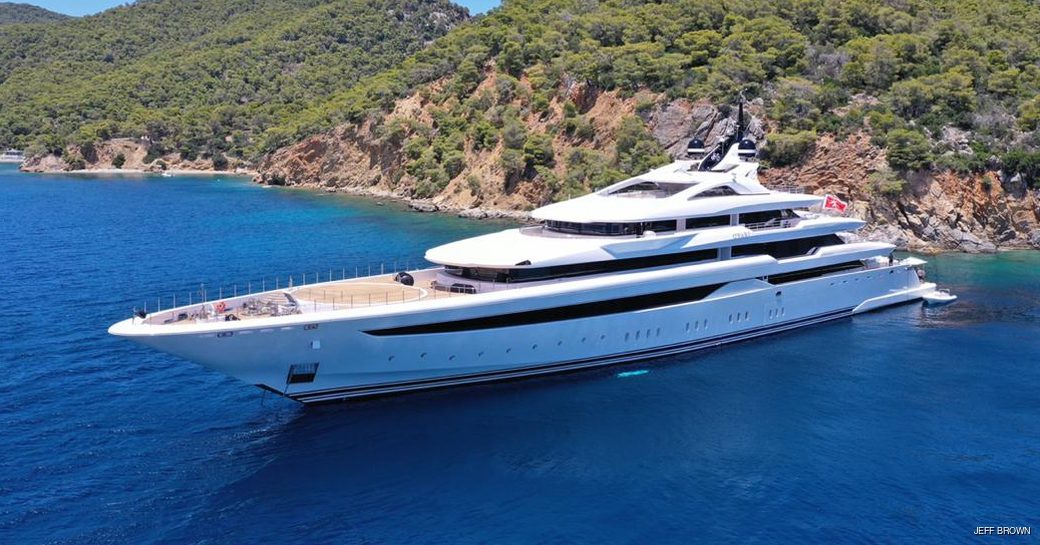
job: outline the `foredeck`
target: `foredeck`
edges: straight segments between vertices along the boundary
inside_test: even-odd
[[[317,312],[345,310],[457,297],[471,295],[467,292],[454,290],[449,286],[438,286],[432,271],[419,271],[413,274],[414,284],[410,286],[395,280],[395,275],[391,274],[325,282],[301,286],[283,288],[205,302],[148,314],[144,319],[147,324],[184,325],[208,322],[235,321]]]

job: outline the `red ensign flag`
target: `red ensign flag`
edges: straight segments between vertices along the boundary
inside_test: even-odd
[[[836,197],[829,194],[825,196],[825,201],[823,205],[823,209],[832,209],[836,210],[840,213],[844,213],[847,207],[847,203],[844,202]]]

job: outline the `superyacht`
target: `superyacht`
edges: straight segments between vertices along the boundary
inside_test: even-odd
[[[149,313],[141,312],[110,327],[109,332],[195,362],[293,400],[309,403],[519,378],[657,358],[764,336],[915,300],[936,292],[935,284],[923,281],[922,259],[893,257],[894,245],[880,242],[846,242],[840,234],[858,230],[865,221],[844,215],[844,203],[835,198],[769,189],[758,182],[754,143],[738,132],[709,150],[698,140],[691,141],[688,157],[584,196],[539,208],[532,213],[538,224],[463,240],[430,249],[424,257],[435,266],[403,273],[381,274],[232,296]]]

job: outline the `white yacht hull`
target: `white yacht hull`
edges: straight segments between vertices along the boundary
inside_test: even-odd
[[[776,285],[753,279],[727,282],[704,299],[637,310],[500,327],[471,323],[479,315],[509,316],[531,311],[532,298],[501,298],[490,303],[480,303],[482,295],[459,297],[463,304],[439,305],[408,313],[409,303],[394,305],[366,313],[335,311],[293,317],[282,322],[217,324],[205,330],[171,331],[171,326],[143,326],[130,320],[114,325],[110,331],[307,404],[547,374],[667,356],[802,327],[920,298],[936,286],[920,281],[912,266],[898,265],[819,277]],[[315,375],[307,382],[289,383],[290,365],[318,364]],[[408,324],[464,323],[451,331],[408,333]],[[580,300],[582,293],[572,291],[539,298],[544,310],[548,300],[558,307]],[[644,284],[615,287],[616,297],[624,297],[628,290],[649,288]],[[674,289],[682,279],[670,278],[657,289]],[[581,304],[612,304],[585,300]]]

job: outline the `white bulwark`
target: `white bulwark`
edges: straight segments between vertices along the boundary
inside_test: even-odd
[[[758,182],[752,144],[738,138],[707,156],[678,161],[587,195],[534,210],[538,224],[460,241],[430,249],[425,257],[436,266],[403,274],[386,274],[248,294],[136,316],[111,326],[110,332],[202,364],[262,388],[306,403],[517,378],[655,358],[757,337],[914,300],[934,291],[936,285],[922,281],[921,260],[892,258],[893,245],[874,242],[845,243],[839,234],[863,227],[863,220],[814,212],[823,197],[769,190]]]

